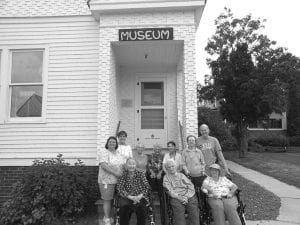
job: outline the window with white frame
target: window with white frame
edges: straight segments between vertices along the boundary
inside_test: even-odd
[[[10,80],[9,84],[10,102],[10,109],[9,114],[11,119],[18,118],[25,118],[42,117],[43,87],[43,76],[44,72],[43,70],[44,50],[40,49],[33,50],[11,50],[11,61]]]

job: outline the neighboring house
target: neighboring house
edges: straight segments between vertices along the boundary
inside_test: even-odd
[[[287,119],[286,114],[285,112],[281,114],[272,112],[267,118],[257,121],[256,123],[250,124],[248,128],[249,132],[251,138],[259,137],[260,136],[266,131],[278,134],[286,135],[287,125]]]
[[[220,106],[219,100],[218,102],[216,99],[212,100],[208,100],[200,99],[202,100],[198,100],[198,107],[206,107],[212,109],[218,109]]]
[[[262,134],[266,130],[270,131],[274,133],[282,134],[286,134],[287,126],[287,117],[285,112],[281,114],[273,112],[264,119],[257,121],[254,123],[250,124],[248,128],[250,136],[252,137],[256,137]],[[198,107],[206,107],[208,108],[217,110],[220,106],[220,102],[217,100],[209,100],[205,99],[201,98],[203,99],[198,100]]]
[[[182,125],[184,138],[188,134],[197,135],[197,108],[195,58],[195,34],[206,0],[91,0],[87,2],[83,0],[23,0],[15,1],[5,0],[0,3],[0,169],[7,165],[11,169],[31,165],[34,159],[54,157],[61,152],[66,160],[72,162],[79,158],[87,165],[94,166],[96,162],[96,151],[104,147],[107,137],[114,134],[120,120],[120,129],[128,132],[128,143],[133,146],[140,141],[147,147],[152,147],[155,142],[165,147],[168,140],[174,140],[182,146],[179,128],[179,121]]]

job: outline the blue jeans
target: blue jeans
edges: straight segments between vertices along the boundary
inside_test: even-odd
[[[228,220],[230,225],[241,225],[241,221],[238,215],[237,210],[238,204],[237,199],[234,195],[234,197],[227,199],[224,198],[222,199],[208,198],[208,202],[212,210],[212,213],[215,225],[225,225],[225,216]]]
[[[189,199],[187,204],[185,205],[181,203],[178,199],[172,198],[170,199],[170,203],[172,207],[173,211],[173,217],[174,225],[186,225],[185,213],[186,209],[188,214],[189,225],[198,225],[200,224],[199,219],[199,214],[198,201],[196,195],[195,195]]]

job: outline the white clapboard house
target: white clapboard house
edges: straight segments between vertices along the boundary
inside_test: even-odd
[[[129,144],[133,146],[140,141],[147,149],[157,143],[165,148],[168,140],[174,140],[181,148],[182,142],[188,134],[197,135],[197,108],[195,58],[195,35],[205,4],[206,0],[23,0],[1,0],[0,5],[0,168],[30,166],[35,158],[53,158],[60,152],[68,161],[72,162],[79,158],[87,165],[95,166],[97,150],[104,147],[107,137],[115,134],[117,129],[127,131]]]

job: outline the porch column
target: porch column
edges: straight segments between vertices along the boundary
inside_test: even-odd
[[[118,121],[117,96],[116,85],[117,87],[115,54],[111,46],[111,42],[114,41],[117,35],[115,35],[115,29],[109,28],[102,28],[100,23],[100,31],[99,42],[100,48],[99,57],[99,69],[98,86],[97,125],[97,150],[104,148],[106,141],[109,136],[114,136]]]
[[[177,69],[177,82],[178,86],[177,88],[178,118],[181,122],[183,127],[183,142],[179,145],[183,147],[186,146],[186,136],[191,135],[198,136],[198,128],[197,105],[197,92],[196,88],[197,84],[196,78],[195,55],[195,24],[191,25],[188,25],[184,27],[179,27],[175,30],[177,35],[178,35],[178,39],[184,40],[183,54],[179,62]],[[181,141],[179,135],[179,142]]]
[[[193,135],[198,136],[198,130],[197,125],[198,121],[197,114],[197,90],[196,88],[197,86],[195,60],[195,31],[192,26],[188,28],[190,28],[187,36],[185,37],[184,50],[183,66],[184,70],[184,94],[186,101],[185,110],[185,114],[182,115],[185,117],[185,125],[186,135]]]

